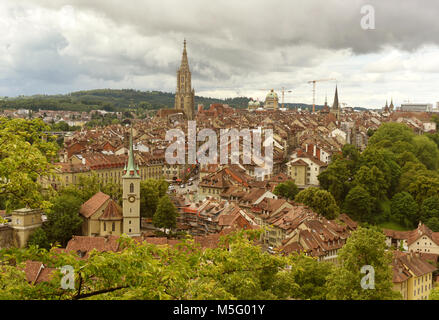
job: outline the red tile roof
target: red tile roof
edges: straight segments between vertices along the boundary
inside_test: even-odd
[[[110,196],[105,194],[102,192],[98,192],[87,201],[80,207],[80,212],[84,217],[88,218],[96,212],[106,201],[110,199]]]
[[[119,206],[115,201],[111,199],[108,204],[104,211],[104,212],[99,219],[100,220],[113,221],[118,220],[122,220],[123,218],[122,210]]]

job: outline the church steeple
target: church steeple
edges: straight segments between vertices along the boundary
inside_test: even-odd
[[[336,86],[335,94],[334,98],[334,102],[333,103],[332,108],[334,111],[338,111],[339,107],[338,90],[337,84]]]
[[[124,169],[124,173],[123,178],[139,178],[139,169],[135,162],[134,154],[133,149],[133,131],[131,126],[131,128],[129,142],[129,148],[128,161]]]
[[[131,129],[129,143],[129,151],[127,164],[126,164],[122,178],[123,204],[123,224],[122,229],[124,233],[130,236],[137,236],[141,234],[140,227],[140,184],[141,178],[139,174],[139,169],[135,162],[133,147],[133,131],[131,126]]]
[[[339,119],[340,115],[340,108],[338,94],[338,88],[336,84],[335,94],[333,104],[331,108],[330,112],[335,115],[337,120]]]
[[[394,106],[393,102],[393,98],[392,97],[391,102],[389,108],[390,112],[393,112]]]

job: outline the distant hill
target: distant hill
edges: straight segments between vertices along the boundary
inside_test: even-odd
[[[130,89],[114,90],[116,89],[97,89],[95,90],[80,91],[62,95],[44,95],[22,96],[14,98],[5,98],[0,101],[0,109],[30,109],[36,111],[40,109],[53,110],[80,111],[102,110],[109,111],[124,111],[137,109],[150,110],[157,110],[163,108],[174,108],[174,94],[172,93],[157,91],[142,91]],[[205,108],[214,103],[227,104],[235,108],[247,108],[249,98],[245,97],[239,97],[224,99],[220,99],[197,96],[195,98],[195,107],[199,104],[204,104]],[[285,103],[286,108],[312,108],[312,105],[297,103]],[[323,106],[316,106],[316,110],[320,110]]]

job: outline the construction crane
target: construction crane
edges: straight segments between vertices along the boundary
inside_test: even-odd
[[[329,78],[331,79],[326,79],[312,80],[307,82],[309,83],[313,83],[313,114],[315,111],[315,98],[316,86],[316,82],[333,81],[333,80],[337,81],[336,80],[335,78]]]
[[[284,100],[285,92],[290,93],[292,92],[292,90],[288,90],[284,87],[283,87],[279,89],[258,89],[259,90],[267,91],[268,90],[268,91],[272,90],[281,91],[282,93],[282,108],[284,108]]]

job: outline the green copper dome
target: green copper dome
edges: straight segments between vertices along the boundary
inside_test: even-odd
[[[278,96],[276,92],[275,93],[273,89],[266,95],[266,99],[278,99]]]

